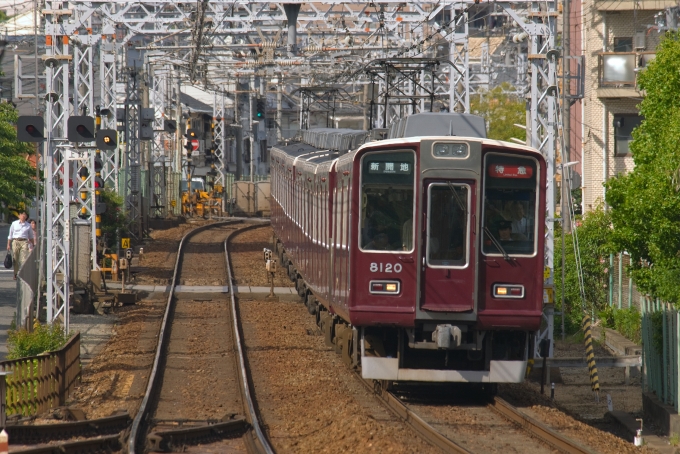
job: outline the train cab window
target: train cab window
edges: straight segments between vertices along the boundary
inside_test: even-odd
[[[399,152],[386,152],[370,153],[362,156],[361,189],[361,209],[359,235],[359,243],[363,251],[413,251],[415,156],[412,151],[401,151]]]
[[[468,259],[469,229],[470,208],[469,201],[469,186],[457,185],[442,183],[434,183],[428,186],[428,211],[427,234],[427,262],[429,266],[450,268],[455,267],[466,267]]]
[[[483,245],[482,249],[485,254],[532,255],[536,253],[537,227],[535,221],[537,213],[538,194],[537,187],[538,175],[537,162],[530,158],[493,154],[488,154],[485,159],[484,200],[483,205]]]

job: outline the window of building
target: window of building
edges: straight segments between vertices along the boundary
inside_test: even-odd
[[[618,156],[626,155],[630,154],[629,144],[632,140],[632,131],[638,126],[639,126],[643,118],[637,114],[618,114],[614,116],[615,155]]]
[[[633,37],[618,37],[614,39],[614,45],[613,52],[633,52]]]

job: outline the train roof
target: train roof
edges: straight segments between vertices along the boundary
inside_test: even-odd
[[[436,112],[427,112],[410,115],[394,122],[390,128],[388,138],[399,138],[429,136],[454,136],[465,137],[486,138],[486,123],[483,117],[475,115],[462,113]]]
[[[421,113],[408,116],[393,123],[385,140],[371,141],[372,131],[347,129],[317,128],[301,131],[298,141],[284,144],[277,144],[272,150],[275,155],[279,151],[286,155],[286,159],[297,165],[302,162],[313,164],[327,163],[347,154],[351,154],[368,146],[383,146],[393,144],[410,144],[423,140],[433,140],[452,137],[462,140],[477,141],[487,145],[494,145],[532,152],[541,155],[538,151],[530,147],[513,143],[494,140],[486,138],[486,124],[483,118],[475,115],[459,113],[440,112],[436,113]]]

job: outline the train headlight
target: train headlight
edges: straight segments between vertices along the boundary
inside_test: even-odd
[[[514,298],[518,299],[520,298],[524,298],[524,285],[515,285],[497,284],[493,285],[493,296],[497,298]]]
[[[454,158],[463,159],[469,157],[469,148],[467,143],[436,143],[433,147],[433,156],[437,158]]]
[[[400,281],[370,281],[369,286],[369,290],[371,294],[387,294],[396,295],[400,293]]]

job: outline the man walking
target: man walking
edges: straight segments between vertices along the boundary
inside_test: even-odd
[[[19,219],[13,222],[10,227],[7,245],[7,250],[12,252],[14,268],[14,279],[16,280],[18,271],[21,267],[28,257],[30,250],[29,245],[31,247],[35,245],[35,238],[30,224],[27,220],[27,214],[24,210],[19,213]]]

